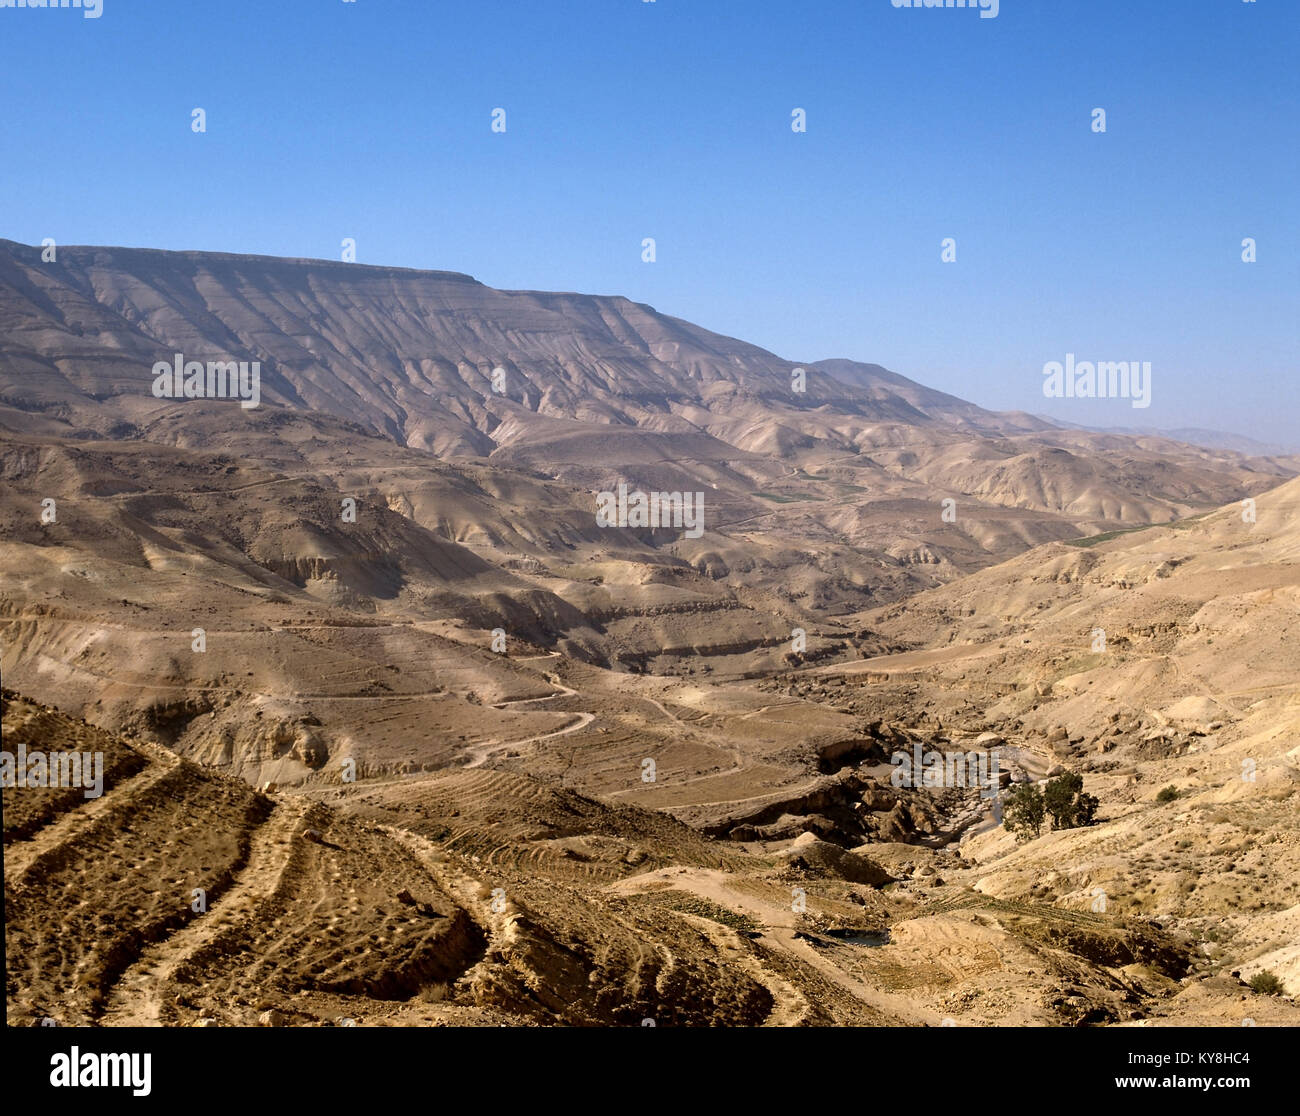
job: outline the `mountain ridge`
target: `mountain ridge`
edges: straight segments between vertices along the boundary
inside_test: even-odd
[[[0,354],[32,368],[66,367],[73,375],[90,353],[65,335],[120,330],[109,344],[115,355],[167,359],[187,343],[215,357],[261,358],[267,394],[273,401],[347,413],[348,380],[364,369],[416,414],[376,416],[373,400],[361,402],[367,424],[409,444],[421,442],[420,418],[445,425],[469,418],[477,434],[489,433],[495,413],[512,402],[536,413],[557,412],[614,425],[634,424],[652,414],[681,419],[681,407],[715,408],[710,393],[733,391],[799,416],[831,403],[864,419],[925,424],[939,419],[997,428],[1005,422],[994,413],[875,366],[840,359],[799,364],[737,338],[728,337],[622,296],[492,288],[463,273],[240,254],[85,246],[60,247],[55,263],[42,264],[39,249],[0,240],[0,276],[28,305],[3,323],[11,338]],[[355,338],[332,338],[332,349],[305,342],[329,311],[351,316]],[[432,415],[426,398],[441,387],[456,394],[462,407],[486,412],[470,416]],[[496,400],[486,382],[493,368],[506,368],[510,385]],[[792,390],[791,378],[796,368],[806,369],[808,391]],[[614,401],[640,406],[642,415],[618,414]],[[1038,420],[1022,418],[1006,426],[1045,428]],[[124,380],[107,394],[125,394],[139,386]],[[485,442],[463,432],[473,450],[490,452]],[[322,275],[339,288],[331,293],[320,289]],[[15,344],[15,332],[33,335],[26,346]],[[264,327],[273,323],[281,336],[273,340]],[[183,310],[187,330],[173,318]]]

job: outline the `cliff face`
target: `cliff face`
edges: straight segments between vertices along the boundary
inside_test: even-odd
[[[991,429],[1019,424],[872,366],[840,361],[806,367],[806,391],[792,390],[794,362],[619,297],[495,290],[465,275],[307,260],[114,248],[59,247],[56,262],[42,263],[40,249],[0,240],[0,391],[9,403],[83,415],[99,403],[101,431],[107,414],[136,421],[158,403],[150,397],[153,363],[172,359],[261,361],[264,400],[355,420],[404,444],[441,453],[488,455],[503,438],[526,439],[553,422],[629,426],[666,433],[707,433],[736,445],[736,421],[786,415],[788,424],[816,437],[820,424],[800,420],[828,406],[846,418],[930,426],[940,421]]]

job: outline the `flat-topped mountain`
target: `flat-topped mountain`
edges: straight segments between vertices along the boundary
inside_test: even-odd
[[[1042,420],[996,415],[873,366],[844,361],[805,366],[806,390],[791,389],[796,363],[621,297],[493,289],[463,274],[294,259],[117,248],[59,247],[56,262],[42,263],[40,250],[0,240],[0,356],[6,367],[5,399],[22,404],[69,406],[112,399],[116,410],[135,420],[157,405],[149,395],[154,361],[174,358],[258,360],[262,366],[264,399],[353,419],[404,444],[437,452],[488,455],[497,445],[543,432],[558,438],[565,423],[632,426],[664,433],[708,435],[748,448],[735,423],[779,410],[808,436],[825,435],[815,413],[828,407],[855,420],[840,436],[877,422],[956,426],[989,431],[1049,428]],[[493,370],[505,370],[494,389]]]

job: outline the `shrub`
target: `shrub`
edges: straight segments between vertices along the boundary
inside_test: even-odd
[[[452,998],[452,988],[450,984],[443,982],[436,982],[426,986],[420,990],[419,997],[425,1003],[440,1003]]]
[[[1175,786],[1170,785],[1161,789],[1156,797],[1156,802],[1162,804],[1176,800],[1179,796],[1179,791]]]
[[[1272,971],[1261,971],[1253,976],[1249,982],[1250,989],[1257,993],[1267,995],[1279,995],[1285,990],[1281,981]]]

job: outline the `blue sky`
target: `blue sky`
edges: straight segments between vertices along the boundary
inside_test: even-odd
[[[841,356],[870,361],[990,407],[1026,409],[1096,426],[1211,427],[1300,447],[1300,155],[1300,4],[1293,0],[1001,0],[997,19],[966,10],[894,10],[889,0],[771,3],[762,0],[355,0],[236,0],[224,3],[104,0],[104,12],[0,10],[0,237],[337,258],[343,237],[356,237],[359,262],[464,271],[493,286],[621,294],[800,361]],[[1081,360],[1146,360],[1152,363],[1152,403],[1044,399],[1042,366],[1072,351]],[[1256,238],[1258,262],[1241,263],[1242,238]],[[207,134],[190,131],[193,107],[207,110]],[[657,239],[657,262],[641,262],[642,237]],[[942,238],[956,239],[957,262],[940,263]],[[807,133],[790,130],[793,108],[807,110]],[[507,109],[505,135],[489,128],[495,107]],[[1106,134],[1091,131],[1093,108],[1107,110]]]

